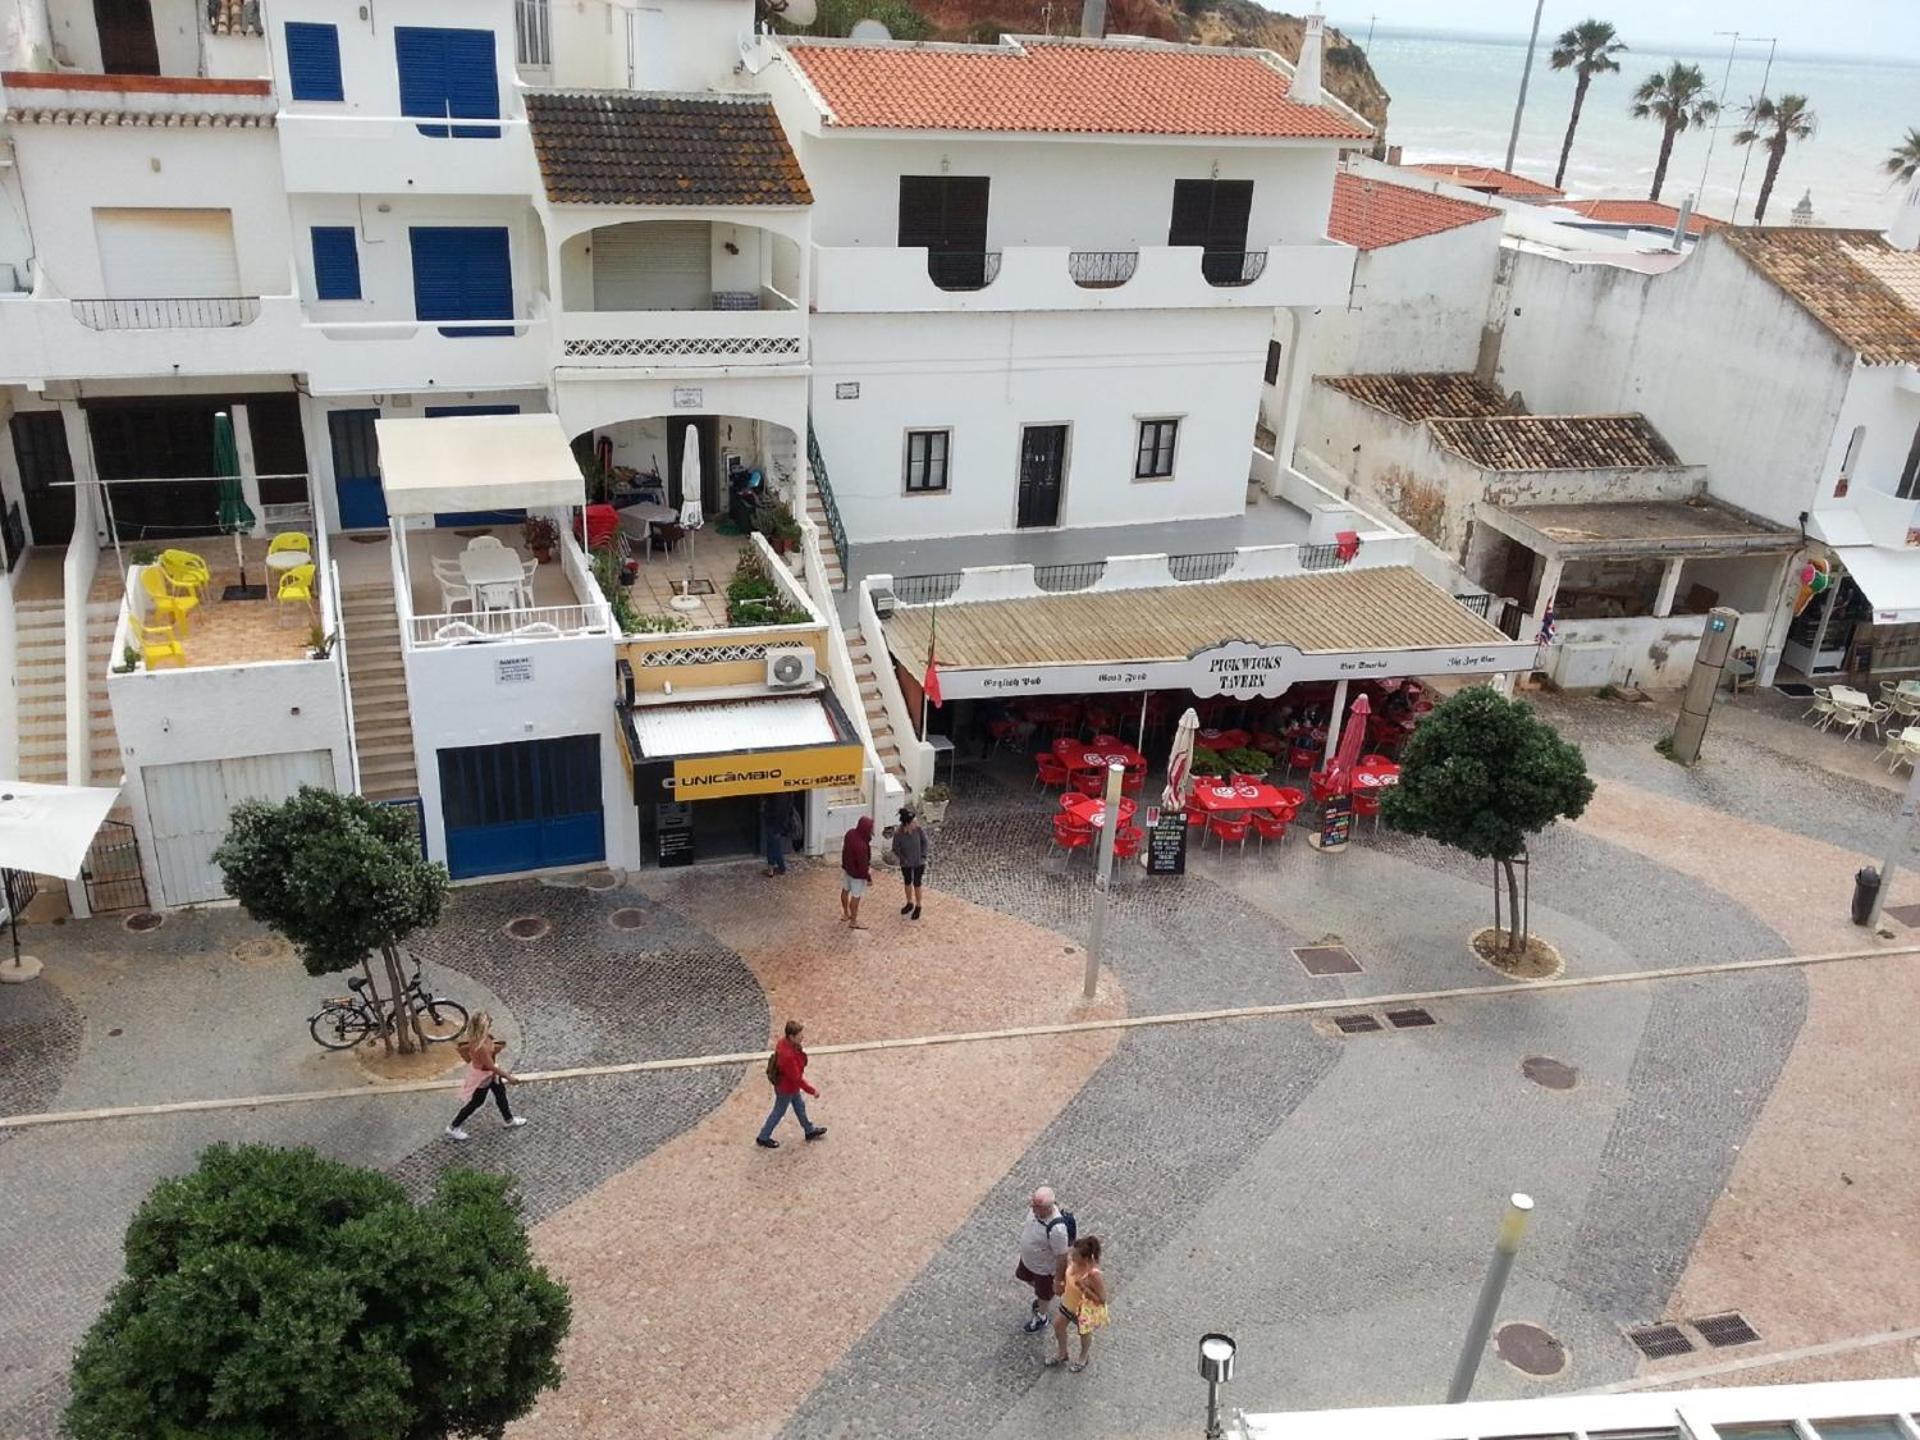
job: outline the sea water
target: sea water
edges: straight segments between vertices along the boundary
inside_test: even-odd
[[[1742,105],[1765,84],[1768,95],[1804,94],[1819,119],[1814,138],[1790,143],[1765,217],[1768,224],[1787,224],[1792,207],[1809,190],[1818,224],[1885,228],[1900,198],[1881,164],[1911,126],[1920,126],[1920,57],[1851,58],[1778,53],[1767,75],[1767,45],[1740,44],[1729,75],[1729,53],[1724,40],[1718,48],[1636,47],[1618,57],[1622,72],[1595,77],[1589,90],[1562,188],[1577,197],[1647,198],[1660,142],[1659,124],[1629,116],[1632,92],[1647,75],[1676,59],[1701,67],[1716,98],[1725,84],[1726,106],[1716,133],[1692,129],[1677,135],[1661,198],[1676,205],[1691,192],[1704,213],[1751,224],[1767,157],[1763,148],[1734,145]],[[1437,160],[1502,165],[1525,54],[1526,39],[1384,29],[1373,35],[1369,59],[1391,98],[1387,137],[1409,163]],[[1536,55],[1514,169],[1551,183],[1572,102],[1574,77],[1547,67],[1551,37],[1543,33]],[[1364,42],[1367,24],[1348,18],[1341,28],[1357,43]]]

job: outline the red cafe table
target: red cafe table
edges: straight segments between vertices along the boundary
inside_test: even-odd
[[[1397,785],[1401,767],[1386,757],[1378,755],[1363,756],[1356,764],[1353,773],[1353,785],[1356,790],[1377,791]]]
[[[1277,787],[1263,783],[1235,785],[1203,782],[1196,786],[1190,799],[1196,808],[1213,813],[1244,810],[1296,810],[1306,799],[1300,790],[1290,787]]]
[[[1102,768],[1116,762],[1128,767],[1145,766],[1147,758],[1134,747],[1123,744],[1096,749],[1076,740],[1056,740],[1052,746],[1054,756],[1071,769]]]
[[[1062,799],[1061,810],[1081,820],[1091,828],[1097,830],[1103,827],[1105,815],[1105,805],[1104,801],[1081,796]],[[1119,812],[1122,825],[1130,824],[1138,807],[1133,800],[1122,797],[1119,802]]]
[[[1250,738],[1249,733],[1243,729],[1227,729],[1203,728],[1195,731],[1194,742],[1198,747],[1214,751],[1224,751],[1248,747]]]

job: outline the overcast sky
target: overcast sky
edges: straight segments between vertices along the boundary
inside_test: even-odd
[[[1707,49],[1722,48],[1729,42],[1713,32],[1730,31],[1778,37],[1782,49],[1813,53],[1861,55],[1920,64],[1920,0],[1828,0],[1823,5],[1802,0],[1547,0],[1541,28],[1547,38],[1589,16],[1608,20],[1638,51],[1662,45]],[[1364,39],[1370,14],[1383,27],[1525,35],[1532,21],[1533,0],[1326,0],[1328,19],[1355,39]]]

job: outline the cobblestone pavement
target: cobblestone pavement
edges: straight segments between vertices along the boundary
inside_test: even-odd
[[[1539,1382],[1488,1358],[1477,1394],[1499,1396],[1603,1384],[1647,1370],[1621,1331],[1634,1323],[1738,1307],[1756,1319],[1764,1350],[1870,1333],[1920,1311],[1899,1238],[1917,1227],[1911,1035],[1920,1020],[1912,960],[1892,959],[1430,1005],[1434,1026],[1343,1037],[1320,1015],[818,1059],[829,1141],[765,1156],[746,1141],[766,1094],[757,1075],[707,1070],[541,1086],[516,1096],[536,1124],[512,1135],[484,1125],[467,1148],[434,1141],[449,1107],[437,1094],[24,1133],[0,1143],[0,1273],[0,1406],[0,1435],[50,1435],[63,1356],[117,1271],[117,1235],[141,1193],[216,1137],[287,1140],[379,1164],[419,1186],[448,1161],[509,1168],[522,1182],[539,1249],[581,1296],[568,1384],[520,1432],[530,1436],[1158,1436],[1195,1430],[1194,1339],[1225,1328],[1243,1347],[1234,1403],[1261,1410],[1432,1398],[1444,1384],[1506,1192],[1525,1188],[1540,1204],[1503,1316],[1542,1323],[1569,1347],[1568,1368]],[[1127,1012],[1132,1014],[1502,984],[1468,953],[1467,934],[1491,920],[1487,871],[1446,849],[1383,831],[1333,859],[1304,846],[1202,855],[1179,884],[1125,874],[1112,897],[1101,1001],[1090,1011],[1076,1001],[1090,902],[1088,865],[1046,855],[1044,798],[1015,765],[962,767],[921,925],[897,920],[887,877],[876,883],[867,935],[834,924],[831,864],[768,883],[747,867],[639,877],[617,890],[526,884],[460,890],[446,926],[420,943],[437,987],[508,1016],[522,1069],[758,1047],[778,1017],[804,1014],[815,1044]],[[1602,789],[1587,820],[1545,834],[1533,848],[1532,917],[1577,976],[1871,945],[1844,917],[1851,869],[1881,848],[1897,790],[1852,751],[1835,762],[1763,696],[1719,716],[1702,765],[1683,771],[1651,748],[1672,722],[1660,707],[1549,700],[1541,708],[1584,748]],[[0,990],[0,1107],[15,1110],[313,1087],[317,1057],[303,1034],[253,1033],[262,1015],[297,1012],[330,983],[223,960],[252,928],[229,911],[180,916],[141,938],[100,921],[35,936],[55,983]],[[1010,1272],[1025,1192],[1046,1182],[1108,1243],[1117,1319],[1085,1376],[1041,1370]],[[1352,948],[1360,973],[1312,978],[1290,950],[1328,939]],[[1575,1067],[1572,1090],[1543,1089],[1520,1069],[1534,1055]],[[504,922],[531,912],[554,924],[543,941],[506,939]],[[1894,900],[1920,900],[1920,881],[1903,875]]]

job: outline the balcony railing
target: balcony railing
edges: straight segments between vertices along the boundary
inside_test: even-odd
[[[928,255],[928,273],[936,286],[947,291],[971,291],[984,289],[992,284],[1000,272],[1001,252],[946,252],[929,250]]]
[[[412,649],[437,649],[469,644],[544,640],[611,634],[605,606],[579,604],[569,605],[411,616],[407,620],[408,644]]]
[[[1238,252],[1207,251],[1202,254],[1202,274],[1209,284],[1218,287],[1235,287],[1248,285],[1259,279],[1264,272],[1268,258],[1268,252],[1264,250]]]
[[[1068,271],[1076,285],[1090,289],[1115,288],[1132,279],[1138,267],[1139,255],[1137,251],[1069,251]]]
[[[256,296],[216,297],[70,299],[72,314],[85,327],[99,331],[207,329],[235,328],[251,324],[260,315],[261,299]]]

